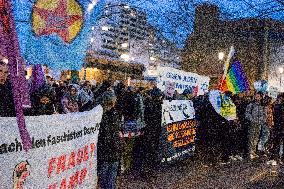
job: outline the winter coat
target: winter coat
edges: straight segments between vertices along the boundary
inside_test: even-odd
[[[266,113],[265,111],[265,107],[261,105],[262,104],[256,102],[252,102],[247,106],[245,116],[246,114],[246,120],[247,118],[250,122],[260,124],[265,124],[267,119]]]
[[[275,133],[283,133],[284,135],[284,104],[276,104],[274,107],[274,129]]]
[[[43,115],[51,115],[55,113],[54,106],[55,108],[54,104],[50,103],[45,105],[44,104],[40,104],[40,103],[38,104],[33,108],[32,113],[33,111],[32,115],[36,116]]]
[[[126,92],[122,100],[123,104],[122,111],[122,115],[124,116],[124,120],[126,121],[131,120],[137,120],[139,116],[139,107],[137,102],[136,95],[134,92]]]
[[[100,128],[99,132],[98,141],[97,148],[98,146],[98,162],[106,162],[110,163],[119,161],[121,156],[121,140],[119,136],[120,128],[120,123],[118,117],[119,117],[117,112],[116,112],[114,108],[112,109],[103,113],[102,120],[100,124]]]
[[[12,89],[10,82],[6,82],[4,85],[0,85],[0,117],[14,117],[16,116],[14,104]]]

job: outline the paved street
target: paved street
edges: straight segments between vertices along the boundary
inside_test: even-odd
[[[222,165],[214,167],[203,167],[200,163],[189,160],[178,165],[162,168],[156,172],[155,177],[151,177],[146,179],[133,174],[132,175],[122,176],[119,179],[119,188],[123,189],[127,188],[132,189],[146,188],[152,189],[156,188],[163,189],[177,189],[181,188],[200,189],[230,189],[245,189],[254,188],[258,189],[262,188],[273,189],[284,189],[284,178],[281,166],[269,166],[265,164],[265,160],[260,160],[253,162],[246,160],[242,162],[237,162],[227,165]]]

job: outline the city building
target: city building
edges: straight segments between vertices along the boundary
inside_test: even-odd
[[[173,43],[164,37],[158,34],[158,33],[154,28],[150,26],[149,29],[149,39],[148,43],[149,61],[148,66],[145,73],[144,74],[145,77],[154,77],[157,75],[156,71],[155,71],[158,66],[165,67],[171,67],[177,69],[181,69],[181,49],[180,49]]]
[[[224,62],[231,46],[234,46],[238,58],[241,62],[252,87],[254,81],[262,79],[270,79],[275,77],[273,70],[279,65],[281,61],[276,62],[275,53],[279,51],[284,44],[284,23],[270,19],[246,18],[231,20],[224,20],[220,19],[220,12],[218,6],[207,4],[203,4],[196,7],[195,16],[194,30],[187,40],[183,53],[182,60],[182,68],[185,70],[208,76],[211,78],[211,87],[216,88],[223,73]],[[217,56],[219,55],[226,55],[224,56]]]
[[[165,66],[177,68],[180,68],[180,50],[172,43],[163,37],[158,35],[154,27],[147,23],[147,15],[142,11],[129,5],[118,2],[110,1],[105,7],[102,16],[96,25],[92,27],[92,35],[90,41],[90,45],[86,60],[86,65],[87,69],[80,71],[80,76],[83,77],[86,75],[88,79],[94,79],[100,82],[102,80],[109,78],[116,80],[125,80],[129,78],[142,79],[150,75],[153,76],[157,66]]]
[[[92,35],[90,43],[90,47],[87,56],[87,67],[94,67],[105,72],[104,76],[115,75],[115,79],[125,80],[127,77],[142,78],[143,76],[144,67],[147,61],[147,51],[145,51],[148,39],[146,14],[143,12],[126,4],[111,2],[106,5],[103,13],[97,24],[92,29]]]

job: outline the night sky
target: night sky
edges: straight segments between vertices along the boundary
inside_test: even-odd
[[[135,6],[139,7],[145,10],[149,15],[148,19],[150,23],[154,25],[163,30],[163,35],[176,43],[179,47],[183,46],[185,41],[188,36],[192,31],[193,20],[194,12],[194,6],[195,6],[201,3],[208,3],[218,5],[221,11],[221,19],[235,19],[249,17],[267,18],[271,18],[284,21],[284,0],[132,0],[131,3]],[[187,13],[179,9],[178,3],[183,4],[187,4],[184,2],[195,2],[192,4],[188,3],[188,9]],[[174,18],[170,20],[166,18],[171,12],[176,12],[179,18],[180,22],[175,19]],[[176,20],[179,25],[175,25]],[[283,3],[279,2],[282,1]]]
[[[246,17],[256,17],[271,18],[284,21],[284,0],[123,0],[129,2],[133,6],[143,9],[148,15],[148,19],[149,23],[159,29],[161,34],[177,44],[179,47],[183,47],[185,40],[192,31],[194,16],[194,6],[204,2],[216,4],[220,7],[222,19],[234,19]],[[13,0],[14,4],[18,10],[22,12],[21,17],[16,19],[19,33],[25,33],[25,21],[29,20],[31,16],[27,12],[27,8],[33,5],[27,0]],[[179,4],[188,4],[187,11],[179,10]],[[24,41],[23,37],[20,35],[21,41]],[[85,0],[91,2],[95,0]],[[107,0],[111,2],[115,0]],[[192,4],[186,2],[193,2]]]

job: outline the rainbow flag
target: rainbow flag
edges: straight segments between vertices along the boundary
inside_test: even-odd
[[[224,92],[226,91],[230,91],[234,94],[238,94],[239,93],[248,91],[250,88],[247,78],[240,62],[240,61],[235,59],[234,61],[228,61],[233,63],[229,64],[226,64],[229,62],[226,63],[225,67],[228,66],[225,69],[225,71],[219,86],[220,90],[220,91]],[[230,59],[233,60],[234,55],[232,55],[231,54]]]

